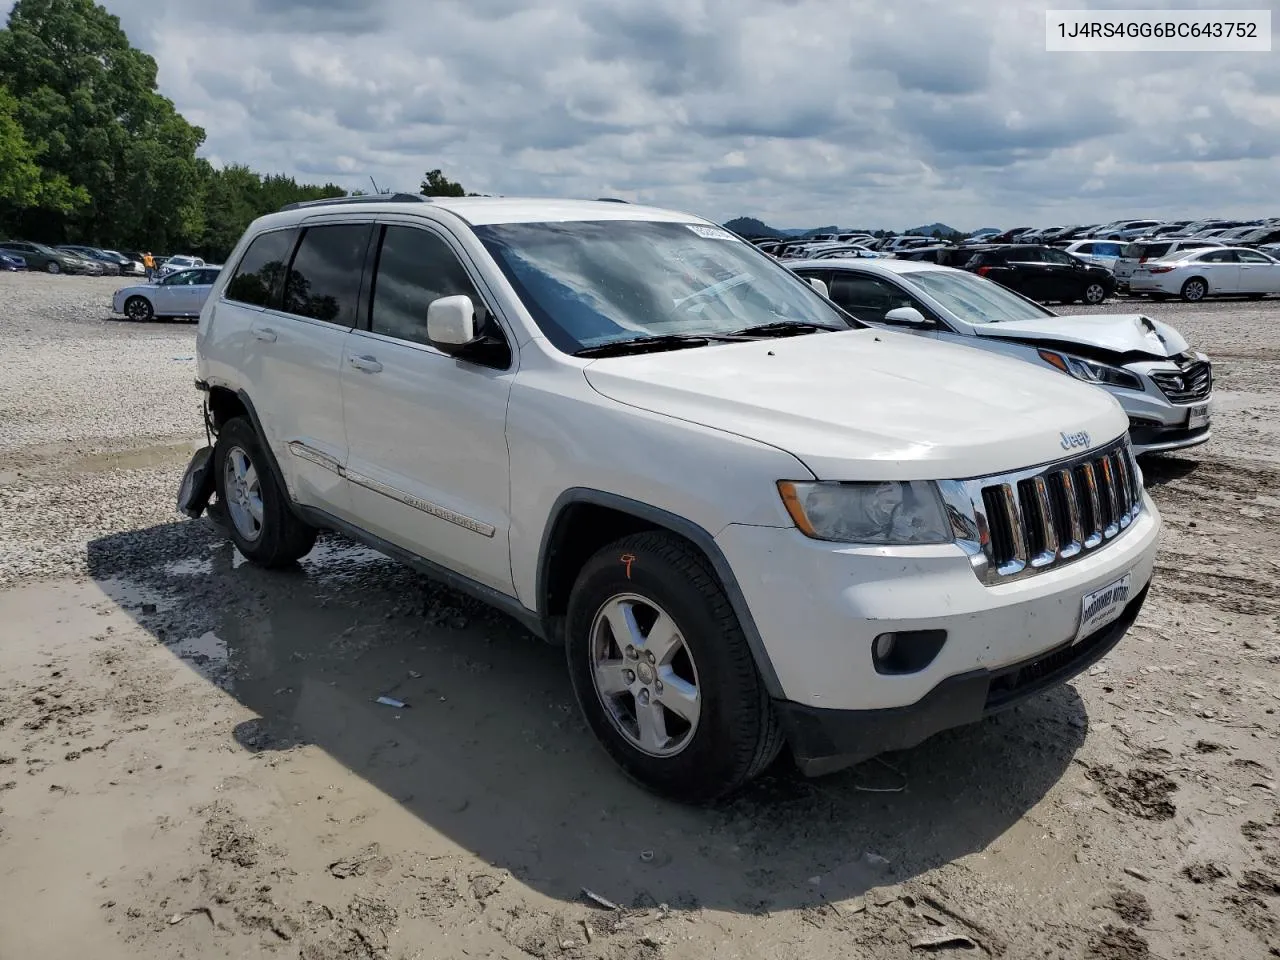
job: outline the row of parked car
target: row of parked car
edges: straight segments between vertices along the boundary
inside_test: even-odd
[[[1022,227],[999,234],[982,230],[958,244],[913,236],[874,238],[853,232],[785,241],[758,238],[757,247],[782,261],[892,258],[932,262],[973,271],[1041,302],[1084,302],[1097,305],[1118,291],[1158,299],[1177,297],[1193,302],[1212,296],[1240,296],[1258,298],[1280,293],[1280,220],[1230,227],[1200,226],[1224,221],[1171,222],[1119,221],[1111,224],[1032,231]],[[1132,236],[1146,229],[1151,236]],[[1031,242],[1026,237],[1049,238]]]
[[[64,245],[52,246],[32,241],[16,240],[0,241],[0,271],[38,270],[49,273],[97,276],[146,276],[145,255],[137,251],[119,251],[83,245]],[[154,278],[158,279],[180,271],[204,265],[203,259],[188,255],[153,256]]]
[[[38,270],[54,274],[60,273],[97,276],[107,275],[120,276],[124,275],[145,276],[141,253],[134,251],[123,252],[80,245],[51,246],[31,241],[7,240],[0,242],[0,268],[8,271],[25,270]]]

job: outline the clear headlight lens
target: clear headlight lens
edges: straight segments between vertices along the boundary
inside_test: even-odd
[[[809,537],[829,541],[883,545],[928,544],[948,543],[954,539],[936,484],[924,481],[898,482],[801,482],[779,481],[778,488],[789,513],[798,528]]]
[[[1041,358],[1063,372],[1087,382],[1117,386],[1137,390],[1144,390],[1142,380],[1135,374],[1125,369],[1045,349],[1039,349],[1038,353]]]

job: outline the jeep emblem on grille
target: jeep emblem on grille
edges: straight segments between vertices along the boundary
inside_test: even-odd
[[[1088,432],[1081,431],[1073,434],[1061,433],[1061,445],[1064,450],[1069,450],[1082,447],[1088,447],[1090,444],[1090,438]]]

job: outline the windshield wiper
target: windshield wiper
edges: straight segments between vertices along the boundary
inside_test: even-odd
[[[615,341],[584,348],[574,352],[574,356],[587,357],[606,357],[690,347],[705,346],[712,342],[738,342],[751,340],[756,338],[742,334],[727,334],[699,333],[697,334],[674,334],[638,337]]]
[[[849,328],[839,327],[802,321],[786,320],[781,320],[758,325],[733,332],[736,336],[765,337],[798,335],[822,331],[836,331]]]

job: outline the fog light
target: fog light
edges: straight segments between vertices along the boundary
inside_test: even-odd
[[[872,646],[873,665],[878,673],[887,675],[915,673],[925,669],[936,657],[947,639],[947,632],[943,630],[922,630],[885,633],[875,637]]]
[[[874,641],[873,654],[876,659],[882,661],[888,658],[895,646],[897,634],[891,633],[886,633],[876,637]]]

